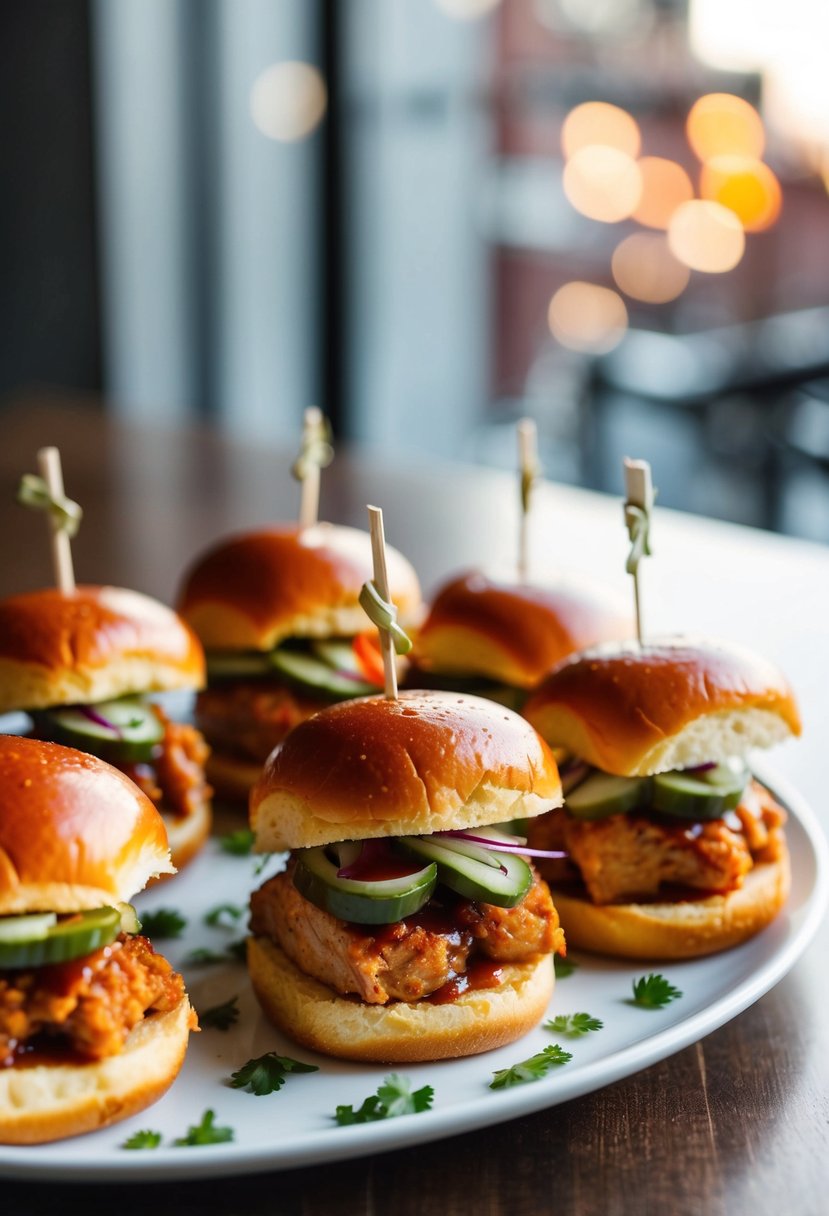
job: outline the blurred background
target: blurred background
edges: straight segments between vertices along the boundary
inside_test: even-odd
[[[622,454],[652,460],[662,504],[829,541],[829,4],[824,0],[367,0],[5,0],[0,13],[0,164],[0,395],[6,403],[47,384],[132,418],[173,425],[197,420],[257,444],[296,439],[304,406],[321,404],[340,435],[414,458],[428,456],[513,467],[516,418],[535,417],[546,476],[619,493]]]

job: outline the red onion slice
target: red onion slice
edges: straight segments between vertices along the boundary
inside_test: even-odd
[[[338,878],[369,882],[381,880],[371,871],[382,870],[391,866],[398,872],[397,877],[404,877],[408,874],[416,874],[423,868],[422,864],[410,863],[392,850],[387,840],[374,838],[362,841],[359,853],[353,861],[339,868],[337,872]]]
[[[687,773],[701,773],[709,771],[717,767],[717,762],[711,761],[699,765],[693,766],[684,770]]]
[[[515,843],[507,843],[476,835],[463,830],[450,830],[434,833],[435,836],[453,837],[481,845],[491,850],[511,853],[523,856],[531,856],[555,860],[565,859],[569,856],[568,852],[557,850],[545,850],[530,848],[524,843],[523,838],[515,838]]]
[[[75,709],[90,721],[104,728],[113,732],[118,738],[122,738],[123,734],[120,728],[96,711],[93,706],[85,705],[78,705]]]

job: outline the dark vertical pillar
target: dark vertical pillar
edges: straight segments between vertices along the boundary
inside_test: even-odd
[[[343,120],[341,64],[342,60],[341,40],[348,8],[338,0],[320,0],[320,65],[328,88],[328,109],[322,132],[323,155],[321,223],[320,342],[323,361],[323,397],[319,404],[331,420],[336,434],[347,435],[349,430],[345,387],[347,350],[344,330],[345,252],[345,194],[343,176]]]

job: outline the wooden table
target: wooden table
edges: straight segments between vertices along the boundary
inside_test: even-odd
[[[809,1216],[829,1210],[829,986],[826,963],[829,931],[825,928],[785,981],[734,1021],[668,1060],[594,1094],[521,1120],[421,1147],[322,1168],[243,1178],[142,1186],[79,1186],[3,1183],[3,1210],[31,1215],[109,1210],[121,1216],[157,1213],[408,1214],[432,1212],[514,1216],[539,1212],[594,1214]],[[205,432],[169,434],[118,424],[91,407],[42,400],[18,404],[3,413],[0,452],[0,595],[41,585],[50,579],[43,521],[11,503],[19,473],[34,469],[36,447],[56,442],[62,449],[67,492],[81,501],[87,514],[74,548],[78,580],[132,586],[169,600],[191,555],[219,534],[295,514],[299,493],[288,472],[290,453],[236,444]],[[829,551],[789,539],[658,511],[654,529],[655,556],[644,573],[649,628],[708,632],[739,639],[781,663],[798,691],[806,726],[805,739],[779,749],[773,761],[825,815],[829,709]],[[414,560],[428,589],[450,569],[512,555],[517,527],[517,492],[513,479],[491,471],[411,463],[385,468],[379,453],[341,453],[324,477],[323,514],[364,527],[367,500],[385,507],[387,537]],[[626,589],[622,566],[627,543],[618,500],[546,485],[537,496],[533,541],[538,568],[576,568]]]

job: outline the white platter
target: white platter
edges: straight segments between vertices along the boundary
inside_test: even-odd
[[[767,772],[764,778],[791,812],[788,834],[793,866],[793,892],[786,910],[769,929],[742,947],[708,959],[652,967],[577,956],[578,969],[557,983],[550,1014],[586,1011],[604,1021],[604,1029],[573,1041],[538,1029],[511,1047],[463,1060],[389,1069],[345,1064],[314,1056],[284,1039],[262,1018],[248,985],[244,966],[233,962],[201,968],[183,967],[195,1008],[203,1010],[238,993],[242,1017],[227,1034],[210,1028],[193,1037],[183,1072],[169,1094],[143,1114],[101,1132],[50,1145],[24,1148],[0,1146],[0,1175],[37,1180],[114,1181],[170,1179],[285,1169],[396,1149],[501,1122],[589,1093],[635,1072],[687,1046],[740,1013],[779,981],[804,951],[824,915],[829,887],[826,845],[813,813],[795,791]],[[208,947],[218,953],[241,932],[204,926],[203,915],[221,901],[241,904],[264,876],[255,876],[256,858],[227,856],[212,841],[207,852],[171,883],[138,899],[139,908],[175,907],[190,919],[183,938],[158,945],[176,965],[195,947]],[[338,1104],[360,1105],[392,1070],[408,1076],[414,1089],[429,1083],[436,1090],[431,1111],[365,1125],[338,1127],[332,1117]],[[282,1091],[263,1097],[227,1087],[227,1076],[250,1058],[272,1050],[320,1065],[317,1073],[289,1076]],[[556,1040],[572,1054],[572,1060],[535,1082],[496,1092],[488,1088],[494,1070],[519,1062]],[[645,1010],[629,1005],[632,979],[653,970],[661,971],[684,995],[661,1010]],[[216,1112],[216,1124],[234,1128],[234,1142],[204,1147],[171,1147],[208,1108]],[[133,1132],[147,1127],[162,1132],[162,1145],[153,1151],[127,1151],[120,1146]]]

